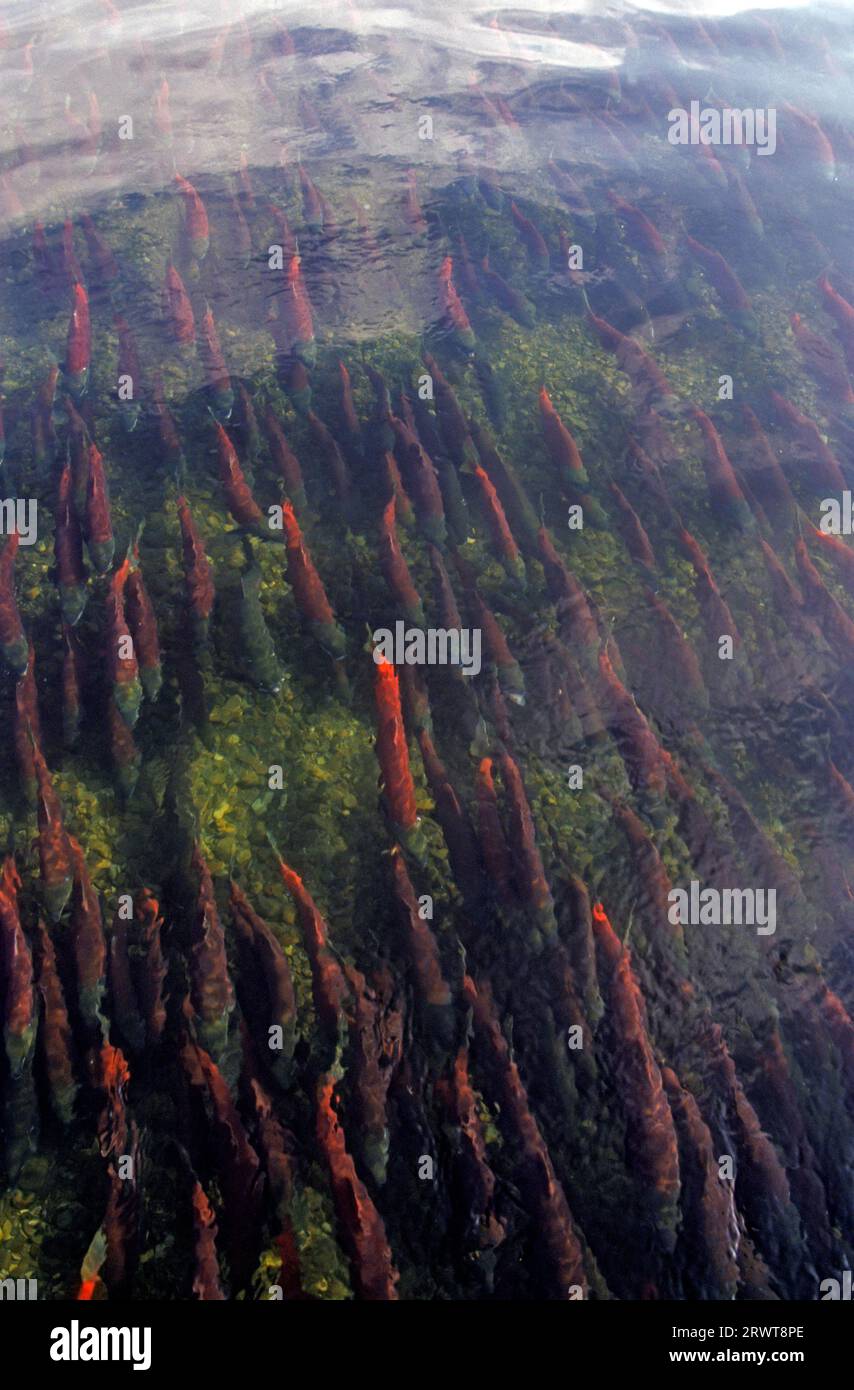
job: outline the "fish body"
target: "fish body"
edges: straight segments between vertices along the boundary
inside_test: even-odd
[[[620,530],[627,549],[633,560],[650,574],[655,574],[658,568],[656,558],[648,535],[639,517],[617,484],[612,482],[610,488],[618,509]]]
[[[115,552],[115,542],[102,455],[92,442],[88,449],[88,478],[86,494],[85,530],[86,545],[93,565],[98,574],[106,574],[112,565]]]
[[[299,360],[309,370],[316,364],[317,350],[314,332],[312,308],[301,271],[301,257],[296,252],[288,258],[285,269],[284,288],[278,301],[279,317],[275,331],[280,351]]]
[[[425,725],[418,730],[418,741],[426,776],[435,804],[435,814],[448,848],[449,862],[454,879],[467,902],[474,904],[482,901],[484,887],[482,865],[476,834],[468,813],[434,747],[430,731]]]
[[[66,218],[63,224],[60,243],[60,261],[62,273],[72,291],[76,285],[84,286],[85,282],[81,266],[77,257],[74,241],[74,226],[71,218]]]
[[[166,401],[162,377],[159,372],[152,372],[152,393],[153,411],[167,472],[170,473],[179,487],[183,486],[186,465],[180,436],[172,413]]]
[[[608,196],[617,216],[626,226],[629,239],[634,247],[652,259],[654,263],[660,264],[666,260],[667,252],[663,238],[651,220],[638,208],[611,191]]]
[[[416,845],[419,819],[417,809],[414,783],[411,772],[406,734],[404,726],[397,672],[392,664],[381,658],[375,665],[375,678],[374,687],[377,716],[376,754],[381,769],[385,800],[396,835],[406,847]]]
[[[245,894],[232,879],[230,883],[230,904],[231,916],[246,953],[258,965],[258,975],[263,989],[263,1042],[268,1044],[270,1027],[281,1029],[281,1046],[269,1050],[272,1069],[278,1072],[283,1080],[287,1080],[296,1042],[297,1007],[288,959],[270,927],[254,910]]]
[[[135,340],[126,319],[118,313],[114,318],[114,324],[118,337],[118,396],[123,424],[128,433],[132,433],[137,425],[141,409],[140,400],[142,389],[142,375],[140,361]]]
[[[539,403],[542,428],[548,450],[562,480],[571,489],[581,489],[586,490],[589,485],[589,478],[576,442],[558,414],[544,385],[539,392]]]
[[[369,432],[374,451],[378,453],[394,447],[394,432],[392,426],[391,396],[384,376],[367,362],[365,368],[374,393],[374,404],[369,425]]]
[[[430,545],[428,549],[434,581],[436,600],[442,626],[448,629],[461,629],[463,624],[456,598],[441,552],[436,546]]]
[[[77,745],[82,717],[82,689],[83,685],[82,660],[79,648],[70,628],[64,625],[63,632],[64,643],[61,680],[62,698],[62,723],[63,743],[66,748],[72,749]]]
[[[511,201],[510,210],[513,221],[532,261],[538,268],[547,268],[549,264],[549,254],[548,247],[542,234],[532,221],[520,210],[515,202]]]
[[[23,628],[18,608],[15,585],[15,563],[20,541],[17,531],[12,531],[7,540],[0,559],[0,654],[7,666],[16,677],[24,676],[29,666],[29,643]]]
[[[234,404],[234,395],[230,378],[223,354],[217,329],[212,310],[208,307],[202,319],[199,331],[198,344],[207,386],[212,398],[214,415],[218,422],[223,423],[230,419]]]
[[[330,944],[328,927],[315,902],[300,876],[275,851],[281,878],[294,901],[312,973],[312,992],[315,1011],[320,1023],[330,1038],[340,1038],[346,1023],[346,1015],[350,1005],[351,991],[346,974]]]
[[[519,1190],[537,1233],[537,1241],[549,1287],[548,1296],[564,1300],[586,1296],[588,1286],[582,1249],[571,1212],[537,1121],[530,1108],[529,1100],[510,1046],[503,1033],[489,985],[465,975],[462,995],[471,1010],[476,1041],[489,1060],[491,1098],[499,1105],[503,1131],[519,1144],[522,1158],[517,1170]]]
[[[395,441],[395,451],[408,494],[413,498],[419,527],[429,541],[440,546],[444,544],[447,534],[447,526],[442,495],[434,463],[426,453],[414,432],[398,417],[392,415],[391,420]]]
[[[384,509],[381,518],[379,548],[380,566],[387,584],[401,615],[408,622],[418,627],[425,627],[425,616],[420,597],[413,583],[410,572],[398,540],[395,521],[395,500],[392,496]]]
[[[698,407],[693,407],[692,416],[700,431],[703,439],[703,462],[711,503],[716,512],[742,529],[748,529],[753,526],[753,518],[748,504],[740,487],[719,435],[712,421]]]
[[[127,580],[126,591],[126,606],[128,622],[138,659],[140,680],[145,696],[150,700],[156,700],[162,685],[162,665],[158,630],[155,612],[143,578],[139,562],[139,550],[136,544],[133,551],[133,560]]]
[[[68,330],[64,372],[67,388],[75,401],[79,401],[85,393],[88,384],[92,341],[88,295],[82,283],[75,283],[72,288],[72,307]]]
[[[220,481],[229,511],[238,525],[266,540],[272,538],[265,516],[251,492],[233,444],[221,423],[215,422]]]
[[[537,538],[538,554],[544,569],[548,594],[555,607],[558,620],[558,631],[566,634],[567,645],[573,647],[583,665],[590,666],[599,646],[599,635],[595,619],[583,589],[575,576],[560,556],[546,527],[540,527]]]
[[[790,320],[797,347],[807,369],[816,381],[836,403],[848,409],[854,405],[854,390],[845,368],[832,344],[805,324],[799,314],[792,314]]]
[[[120,277],[119,266],[113,253],[106,241],[101,235],[89,214],[82,214],[80,219],[89,254],[90,267],[92,272],[90,279],[97,284],[109,290]]]
[[[315,445],[322,456],[333,482],[337,498],[342,505],[349,501],[351,490],[351,482],[347,464],[336,439],[327,426],[313,411],[308,411],[307,420]]]
[[[212,567],[197,530],[186,498],[181,496],[176,500],[182,540],[182,556],[188,609],[196,642],[202,644],[206,643],[211,613],[214,605],[215,593]]]
[[[266,693],[277,693],[282,687],[283,674],[276,652],[275,646],[265,619],[260,599],[261,577],[260,567],[250,552],[251,565],[241,576],[241,595],[238,618],[242,649],[249,677],[258,688]]]
[[[69,836],[73,874],[73,887],[70,931],[75,968],[77,1004],[91,1037],[102,1037],[104,1024],[103,1003],[106,986],[107,950],[99,897],[91,881],[81,847],[73,837]]]
[[[836,569],[840,582],[854,598],[854,550],[838,536],[810,525],[807,529],[807,535],[815,543],[816,553],[823,554]]]
[[[520,546],[526,554],[536,551],[537,537],[540,523],[515,469],[499,451],[486,429],[472,419],[471,424],[471,434],[481,465],[496,488],[504,509],[520,541]]]
[[[697,658],[693,648],[665,602],[654,591],[646,590],[645,597],[655,618],[660,639],[662,655],[665,661],[669,680],[677,678],[680,690],[684,691],[693,703],[708,707],[708,697]]]
[[[622,333],[607,321],[594,313],[588,306],[586,312],[588,322],[605,348],[614,353],[619,367],[629,378],[641,398],[641,404],[645,410],[654,410],[662,414],[675,413],[679,411],[679,402],[654,359],[632,338]]]
[[[801,150],[811,162],[813,169],[821,181],[834,182],[837,177],[836,159],[832,144],[815,116],[797,107],[788,101],[782,101],[782,107],[788,118],[785,129],[786,144],[792,144]]]
[[[152,101],[154,126],[158,135],[165,145],[171,147],[173,143],[173,127],[169,101],[170,91],[167,79],[164,76],[156,89]]]
[[[489,289],[498,305],[521,325],[528,328],[533,328],[536,318],[536,309],[531,300],[509,283],[489,265],[489,256],[484,256],[481,263],[481,273],[484,284]]]
[[[504,393],[493,368],[486,358],[481,355],[477,355],[474,362],[475,370],[489,417],[494,428],[499,431],[503,429],[506,419],[507,409]]]
[[[193,942],[190,955],[191,1001],[199,1023],[199,1035],[203,1045],[216,1062],[225,1049],[231,1014],[235,1005],[234,989],[228,970],[224,933],[216,902],[212,878],[200,848],[196,843],[192,857],[192,870],[197,886],[192,931]]]
[[[319,233],[323,231],[323,209],[318,189],[302,165],[300,163],[298,171],[302,194],[302,205],[303,219],[310,232]]]
[[[572,214],[573,222],[578,224],[579,229],[589,236],[593,236],[596,230],[597,220],[595,211],[581,186],[561,163],[550,159],[548,163],[548,169],[554,185],[559,195]]]
[[[734,616],[722,596],[705,554],[693,536],[684,529],[678,535],[678,544],[695,570],[695,590],[706,629],[706,635],[710,648],[715,649],[721,636],[725,634],[730,636],[736,649],[743,644]]]
[[[671,1211],[678,1199],[680,1188],[679,1152],[673,1119],[648,1034],[645,1004],[632,964],[630,950],[620,942],[600,902],[593,906],[593,922],[598,954],[602,964],[600,978],[604,978],[607,998],[619,1049],[622,1055],[624,1083],[623,1098],[629,1121],[628,1141],[657,1201]]]
[[[204,260],[209,250],[210,238],[209,222],[205,205],[194,186],[176,172],[175,181],[184,200],[185,217],[184,224],[184,232],[190,257],[197,264]]]
[[[709,248],[687,234],[684,240],[692,255],[703,267],[716,290],[726,311],[731,315],[745,317],[754,311],[750,300],[737,277],[721,253]]]
[[[512,864],[509,847],[502,822],[493,772],[494,762],[493,757],[485,756],[480,760],[476,780],[476,793],[478,836],[487,874],[499,902],[510,905],[515,899]]]
[[[287,257],[296,254],[298,249],[297,240],[284,211],[274,203],[270,203],[267,208],[276,228],[279,239],[278,243]]]
[[[421,236],[427,232],[427,222],[420,202],[417,185],[417,177],[414,168],[406,171],[406,182],[403,207],[404,217],[409,227],[416,235]]]
[[[128,555],[111,577],[107,603],[106,643],[107,647],[107,667],[115,701],[120,714],[130,729],[136,725],[143,696],[136,646],[131,636],[125,612],[126,590],[130,572],[130,557]]]
[[[420,917],[416,895],[402,854],[396,846],[391,855],[393,888],[397,918],[404,936],[406,950],[414,977],[418,1004],[433,1040],[446,1047],[452,1044],[454,1032],[453,1000],[451,990],[444,975],[438,944],[429,924]]]
[[[394,498],[396,522],[408,530],[413,530],[415,523],[415,515],[412,503],[405,489],[398,465],[393,453],[386,449],[381,455],[380,468],[385,484],[385,495]]]
[[[18,892],[22,883],[13,858],[7,856],[0,872],[0,955],[5,981],[3,1020],[3,1036],[11,1079],[13,1083],[22,1077],[32,1058],[36,1036],[36,1016],[32,953],[20,919],[18,907]]]
[[[39,1030],[39,1050],[44,1063],[46,1081],[52,1109],[65,1126],[71,1122],[78,1090],[74,1072],[74,1044],[63,989],[58,972],[54,947],[44,922],[40,917],[36,925],[35,945],[36,979],[42,1006],[42,1017]]]
[[[273,461],[284,483],[286,492],[297,514],[302,514],[307,509],[307,501],[302,473],[299,461],[291,449],[272,407],[268,403],[264,415],[264,422],[268,444]]]
[[[178,271],[170,260],[166,268],[164,292],[164,308],[171,335],[178,346],[184,349],[192,348],[195,344],[196,334],[195,319],[191,301]]]
[[[430,440],[425,432],[425,422],[432,425],[432,419],[423,404],[416,400],[416,407],[420,406],[420,411],[417,415],[419,433],[428,451],[432,448],[436,456],[443,449],[456,467],[460,468],[473,458],[475,453],[470,436],[467,421],[454,391],[435,358],[426,352],[422,358],[433,383],[441,444]]]
[[[193,1254],[194,1264],[191,1290],[193,1299],[200,1301],[226,1301],[226,1295],[223,1290],[217,1250],[218,1226],[208,1197],[198,1180],[194,1178],[191,1202],[193,1221]]]
[[[283,507],[288,582],[293,590],[296,603],[301,615],[318,643],[336,660],[342,659],[346,652],[346,637],[337,621],[322,581],[306,545],[292,505],[286,501]]]
[[[74,505],[83,522],[85,536],[85,517],[90,470],[90,434],[86,423],[75,407],[70,395],[65,394],[63,405],[68,422],[68,454],[70,458],[72,475],[72,490]]]
[[[473,605],[482,631],[486,652],[496,669],[500,686],[507,698],[516,705],[523,706],[526,701],[526,694],[524,677],[520,666],[513,654],[502,629],[495,616],[475,589],[472,593]]]
[[[443,260],[439,273],[439,296],[442,320],[453,341],[463,351],[468,354],[473,353],[476,343],[475,334],[453,281],[453,258],[449,255]]]
[[[835,289],[825,274],[819,278],[818,285],[821,292],[825,310],[835,320],[837,335],[843,348],[849,372],[854,371],[854,306]]]
[[[730,167],[727,171],[727,177],[730,185],[733,205],[738,211],[752,236],[758,240],[765,240],[765,227],[752,196],[741,173],[736,169]]]
[[[30,642],[28,666],[26,672],[15,681],[15,703],[13,719],[13,734],[18,774],[24,799],[29,806],[35,807],[37,803],[37,781],[34,754],[34,746],[40,746],[41,727],[35,669],[34,651]]]
[[[787,399],[772,389],[769,394],[779,420],[790,428],[799,446],[809,454],[809,464],[802,468],[804,479],[811,492],[822,498],[830,494],[841,494],[846,488],[846,481],[838,460],[824,440],[815,422],[801,412]]]
[[[63,621],[72,628],[79,621],[87,602],[86,574],[83,556],[83,537],[72,496],[72,479],[70,462],[66,461],[60,476],[57,505],[55,536],[56,575],[60,597],[60,605]]]
[[[507,804],[507,819],[515,884],[518,895],[533,915],[540,933],[547,937],[555,935],[557,928],[554,910],[554,903],[537,843],[534,822],[518,764],[505,747],[500,754],[501,775]]]
[[[801,536],[795,542],[795,559],[807,609],[817,618],[828,641],[832,647],[841,653],[845,661],[850,661],[854,656],[854,622],[842,606],[828,590],[808,553],[806,544]]]
[[[474,474],[479,490],[483,510],[492,539],[493,545],[508,575],[518,583],[524,586],[526,579],[525,565],[509,524],[503,507],[495,487],[484,468],[477,464],[474,468]]]
[[[339,360],[338,367],[339,374],[341,411],[345,427],[350,440],[354,445],[358,445],[361,433],[361,426],[356,409],[350,374],[344,362]]]
[[[460,545],[465,544],[471,534],[472,526],[467,506],[460,483],[460,475],[451,463],[441,460],[436,469],[437,478],[445,516],[445,527],[448,536],[453,543]]]
[[[161,931],[163,921],[158,902],[149,888],[143,887],[134,900],[134,920],[137,925],[140,954],[136,959],[135,983],[148,1041],[155,1044],[160,1038],[166,1025],[167,1016],[164,996],[164,985],[167,973],[167,964],[162,950]]]
[[[795,500],[777,457],[756,415],[748,405],[742,405],[742,415],[749,437],[749,443],[743,462],[743,470],[747,475],[752,492],[757,496],[764,509],[777,518],[794,516]]]
[[[326,1162],[343,1240],[350,1255],[356,1284],[361,1298],[367,1301],[394,1301],[398,1299],[397,1286],[399,1275],[394,1266],[382,1219],[356,1171],[355,1165],[346,1146],[346,1138],[334,1105],[335,1084],[332,1077],[324,1074],[318,1083],[316,1101],[316,1128],[318,1147]]]

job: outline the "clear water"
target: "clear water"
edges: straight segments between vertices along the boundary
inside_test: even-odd
[[[22,885],[4,900],[6,1047],[0,1277],[37,1277],[41,1297],[269,1297],[286,1249],[285,1290],[317,1298],[443,1299],[816,1297],[851,1262],[851,1065],[852,565],[810,532],[848,497],[854,456],[853,330],[830,298],[854,303],[850,9],[845,6],[548,8],[219,6],[6,5],[0,31],[3,500],[38,503],[37,538],[16,557],[16,601],[32,647],[41,733],[15,714],[17,671],[4,672],[0,821]],[[484,633],[480,675],[425,666],[423,700],[404,700],[419,826],[405,834],[378,750],[371,635],[410,615],[381,558],[391,430],[367,370],[380,373],[396,418],[410,405],[446,514],[439,550],[465,624]],[[104,461],[118,569],[132,540],[158,625],[164,683],[132,728],[115,720],[109,573],[96,573],[91,508],[76,498],[88,543],[83,616],[64,631],[54,565],[60,475],[75,433],[68,393]],[[36,742],[101,904],[102,928],[84,917],[82,876],[50,931],[69,1020],[70,1109],[57,1110],[49,1031],[29,972],[9,966],[22,941],[40,972],[37,921],[49,905],[25,774]],[[288,496],[265,428],[268,410],[283,431],[306,481],[300,525],[345,645],[330,654],[266,518]],[[227,890],[231,875],[268,925],[297,993],[296,1045],[289,1070],[267,1055],[266,944],[243,950]],[[303,878],[351,975],[337,1043],[324,1022],[301,919],[280,876],[275,851]],[[421,471],[398,433],[396,455],[416,516],[398,499],[396,532],[429,626],[444,627]],[[667,920],[667,890],[776,891],[775,928]],[[671,110],[773,111],[774,147],[671,143]],[[218,901],[236,1007],[203,1019],[197,843]],[[205,642],[188,621],[177,500],[184,496],[213,569],[216,602]],[[222,486],[216,418],[226,429],[264,518],[248,531]],[[162,909],[163,1029],[144,1023],[152,967],[139,893],[146,886]],[[101,1144],[107,1042],[127,1058],[122,1144]],[[73,281],[86,285],[93,332],[88,379],[72,381],[67,357]],[[580,451],[586,477],[571,479],[549,446],[538,398],[542,386]],[[400,918],[389,851],[399,839],[434,948]],[[198,338],[180,346],[163,304],[170,262],[190,299]],[[601,925],[596,948],[573,879],[582,881],[632,955],[615,967]],[[493,758],[508,891],[483,821],[484,757]],[[258,1075],[293,1154],[285,1185],[249,1078]],[[176,173],[191,183],[208,217],[208,246],[191,245]],[[316,1125],[328,1076],[349,1159],[333,1156]],[[540,525],[580,587],[570,604],[557,599]],[[201,332],[210,309],[230,384],[217,395]],[[520,556],[503,551],[476,464],[496,489]],[[352,1183],[365,1221],[382,1223],[377,1272],[354,1230]],[[692,405],[711,421],[735,475],[710,465]],[[205,1190],[218,1228],[205,1264],[192,1197]],[[314,350],[294,331],[291,271],[310,305]],[[455,437],[430,353],[477,440]],[[127,395],[116,317],[125,319],[138,361]],[[427,728],[457,801],[439,786],[418,742]],[[64,685],[71,644],[81,684],[79,733]],[[430,994],[418,943],[440,963],[447,1003]],[[156,375],[180,442],[180,459],[164,444]],[[495,616],[516,668],[488,640],[480,602]],[[348,427],[338,363],[348,367],[359,430]],[[199,1079],[199,1047],[212,1056],[223,1084]],[[339,445],[336,460],[307,415],[310,407]],[[495,1013],[474,1012],[466,972]],[[36,1011],[18,1038],[13,1003]],[[138,901],[122,945],[124,895]],[[529,821],[504,754],[520,769]],[[819,582],[795,556],[805,538]],[[450,313],[443,264],[463,308]],[[221,1137],[246,1135],[236,1159]]]

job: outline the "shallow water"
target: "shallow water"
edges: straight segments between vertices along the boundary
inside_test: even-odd
[[[2,34],[1,318],[4,531],[15,499],[38,508],[0,603],[4,645],[0,817],[10,856],[0,892],[5,970],[0,1278],[37,1278],[40,1298],[269,1298],[278,1281],[287,1298],[819,1298],[852,1258],[852,895],[854,580],[849,528],[828,542],[812,529],[849,504],[854,450],[852,23],[846,8],[526,10],[354,6],[241,9],[211,5],[7,7]],[[452,602],[479,640],[482,670],[400,666],[405,735],[370,650],[382,629],[455,626]],[[775,114],[753,145],[670,143],[668,113],[694,103]],[[753,925],[671,920],[669,891],[757,893]],[[177,499],[183,497],[209,562],[217,599],[205,624],[188,594]],[[86,538],[80,593],[63,591],[56,550],[75,546],[75,516]],[[149,595],[159,638],[159,691],[150,628],[128,595],[124,556]],[[193,313],[184,344],[163,292],[170,265]],[[91,312],[91,363],[68,327],[77,282]],[[316,580],[280,528],[290,497]],[[16,665],[14,595],[33,655]],[[92,448],[102,458],[109,503],[98,508]],[[277,463],[277,427],[302,469]],[[269,931],[229,897],[231,877]],[[147,682],[138,719],[134,658]]]

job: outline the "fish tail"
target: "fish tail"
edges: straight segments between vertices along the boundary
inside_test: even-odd
[[[265,836],[273,852],[279,863],[284,864],[285,862],[278,845],[274,839],[268,827],[265,827]]]
[[[138,548],[145,526],[146,522],[145,518],[141,518],[132,532],[125,553],[125,559],[128,563],[129,569],[136,569],[138,566]]]

